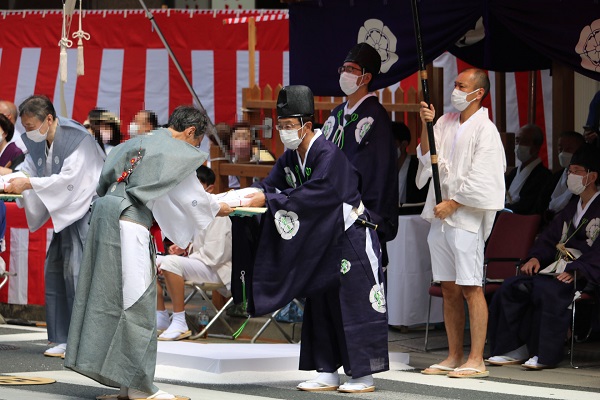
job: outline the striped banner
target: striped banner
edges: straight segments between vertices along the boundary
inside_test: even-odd
[[[83,12],[83,30],[91,35],[90,41],[84,41],[85,75],[76,76],[77,55],[76,42],[68,52],[68,80],[64,87],[67,116],[83,122],[92,108],[101,107],[119,114],[125,128],[139,109],[150,109],[156,112],[162,125],[166,123],[169,114],[177,105],[193,103],[192,97],[150,22],[141,10],[95,10]],[[266,11],[154,10],[155,19],[213,122],[234,123],[241,115],[241,90],[249,86],[247,25],[240,23],[224,24],[223,20],[253,17],[265,22],[257,26],[256,64],[256,83],[262,87],[267,85],[289,84],[288,17],[287,10]],[[3,83],[0,87],[0,98],[13,101],[18,104],[33,93],[48,95],[59,109],[60,99],[60,85],[58,79],[59,53],[58,41],[60,37],[62,17],[59,11],[5,11],[0,16],[0,75]]]
[[[6,251],[0,255],[6,263],[6,269],[18,275],[9,277],[8,284],[0,290],[0,302],[14,304],[45,305],[44,280],[44,264],[47,250],[53,234],[52,224],[48,222],[34,233],[29,231],[24,210],[17,207],[16,203],[6,202],[7,213],[6,217],[7,223],[5,236],[6,242]]]

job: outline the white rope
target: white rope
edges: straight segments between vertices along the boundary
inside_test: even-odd
[[[83,43],[83,39],[88,40],[90,39],[90,34],[82,30],[82,1],[80,0],[79,3],[79,30],[72,34],[73,39],[78,39],[78,45],[77,68],[77,75],[80,76],[84,75],[84,64]]]

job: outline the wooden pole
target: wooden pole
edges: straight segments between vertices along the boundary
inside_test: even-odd
[[[528,108],[528,124],[535,124],[536,120],[536,102],[537,80],[537,75],[536,71],[529,71],[529,85]]]
[[[416,42],[419,70],[421,81],[421,87],[423,94],[424,101],[429,105],[431,104],[428,87],[427,76],[427,71],[425,66],[421,35],[419,16],[417,4],[416,0],[412,0],[411,4]],[[433,183],[436,202],[437,205],[442,202],[441,190],[438,165],[438,157],[437,157],[435,140],[433,128],[433,122],[427,122],[427,129],[431,162]]]
[[[255,57],[256,37],[256,33],[255,18],[251,16],[248,20],[248,39],[249,61],[249,88],[251,88],[256,84],[255,77]]]

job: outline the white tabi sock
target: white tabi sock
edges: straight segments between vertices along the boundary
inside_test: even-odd
[[[146,393],[141,391],[129,388],[128,395],[129,399],[153,399],[162,400],[175,399],[175,396],[166,392],[160,390],[153,394]]]
[[[368,387],[373,386],[374,383],[372,374],[358,378],[352,378],[347,381],[346,384],[363,384],[367,386]]]
[[[172,314],[172,319],[171,323],[168,327],[159,337],[164,338],[172,339],[177,337],[181,334],[189,330],[185,318],[185,311],[180,312]]]
[[[169,314],[167,310],[157,310],[157,330],[163,331],[167,329],[170,325],[170,321]]]
[[[337,371],[336,371],[332,373],[319,373],[317,377],[311,380],[325,383],[331,385],[339,385],[339,375]]]

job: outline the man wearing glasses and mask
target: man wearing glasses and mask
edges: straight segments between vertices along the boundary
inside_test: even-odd
[[[304,391],[374,392],[373,374],[389,369],[387,341],[387,321],[379,243],[370,218],[370,211],[362,204],[359,189],[359,176],[344,154],[333,144],[325,139],[319,130],[313,130],[314,97],[307,86],[290,86],[282,88],[277,99],[278,128],[282,142],[288,150],[280,157],[268,177],[253,186],[263,190],[251,195],[250,206],[259,207],[266,206],[253,274],[253,296],[249,302],[249,314],[263,315],[279,309],[296,297],[307,297],[302,332],[300,363],[300,370],[316,370],[319,374],[314,379],[298,384],[297,389]],[[341,365],[350,379],[341,386],[337,370]]]
[[[387,265],[387,255],[385,243],[394,239],[398,228],[398,183],[396,171],[396,149],[388,113],[380,103],[376,94],[368,92],[374,77],[379,73],[381,66],[381,57],[373,47],[366,43],[359,43],[351,49],[338,71],[340,75],[339,83],[341,89],[347,97],[347,101],[341,104],[334,109],[322,128],[323,133],[328,140],[332,141],[344,152],[351,163],[358,171],[361,177],[361,195],[363,203],[370,212],[374,222],[378,225],[377,232],[382,246],[383,256],[383,266]]]

